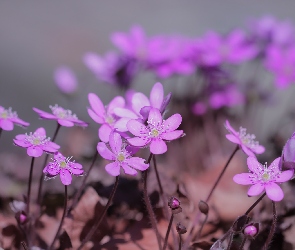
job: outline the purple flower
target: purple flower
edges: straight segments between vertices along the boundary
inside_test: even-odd
[[[103,124],[102,125],[99,129],[98,133],[100,140],[104,142],[108,142],[111,131],[116,128],[120,131],[125,130],[127,120],[123,119],[119,119],[116,115],[115,116],[114,109],[119,108],[123,108],[125,105],[125,101],[123,97],[119,96],[115,97],[109,104],[106,108],[100,99],[96,94],[92,93],[90,93],[89,95],[88,93],[88,98],[91,108],[87,108],[89,116],[93,119],[93,120],[99,124]]]
[[[46,138],[46,132],[44,128],[40,127],[34,133],[26,134],[21,134],[16,136],[16,139],[14,139],[14,143],[18,146],[22,147],[27,148],[27,154],[32,157],[39,157],[44,153],[42,152],[49,153],[53,153],[57,152],[60,147],[60,146],[55,143],[50,141],[50,138]]]
[[[106,165],[105,168],[108,173],[113,176],[118,176],[120,173],[120,167],[122,167],[125,173],[129,175],[136,175],[138,170],[142,171],[146,170],[149,166],[149,164],[146,164],[144,159],[137,157],[133,157],[130,151],[126,148],[127,144],[123,143],[120,135],[116,132],[111,132],[109,140],[110,150],[104,142],[99,142],[97,146],[97,150],[100,155],[105,159],[109,160],[113,162]]]
[[[231,133],[226,135],[226,138],[230,141],[234,143],[239,145],[240,147],[244,152],[246,154],[249,156],[255,156],[255,154],[262,154],[265,150],[265,148],[258,143],[255,139],[256,138],[254,134],[248,134],[246,133],[246,129],[241,127],[240,128],[239,132],[235,131],[227,120],[226,119],[225,128]]]
[[[271,200],[276,201],[280,201],[284,198],[284,193],[277,183],[281,183],[285,182],[289,180],[293,177],[294,170],[289,170],[281,172],[279,166],[280,157],[274,160],[269,167],[265,165],[260,164],[255,157],[248,157],[247,162],[248,167],[251,173],[245,173],[234,175],[233,179],[237,184],[246,185],[252,185],[248,191],[248,196],[256,196],[260,194],[265,190],[267,195]]]
[[[43,169],[43,173],[45,174],[47,178],[51,178],[60,175],[61,182],[65,185],[70,185],[72,181],[72,174],[77,176],[81,176],[84,172],[83,168],[82,170],[82,165],[74,161],[70,161],[72,157],[65,157],[59,152],[57,152],[54,156],[53,162],[51,162]]]
[[[26,122],[18,118],[18,116],[16,112],[13,112],[11,108],[5,109],[4,107],[0,106],[0,129],[7,130],[5,131],[9,131],[13,130],[15,124],[25,127],[29,126],[29,123]]]
[[[170,141],[179,138],[183,135],[183,130],[176,130],[179,126],[181,124],[182,118],[180,114],[175,114],[170,117],[166,120],[163,120],[160,112],[157,108],[152,108],[149,113],[148,121],[147,122],[147,126],[143,124],[137,120],[131,120],[127,123],[127,127],[130,132],[137,137],[128,139],[128,141],[132,146],[141,147],[145,146],[150,145],[150,149],[151,153],[156,154],[164,154],[167,150],[167,146],[165,141]]]
[[[76,92],[78,87],[78,83],[76,77],[73,72],[72,70],[67,67],[63,66],[55,70],[54,74],[54,78],[57,86],[62,93],[67,94],[72,94]]]
[[[55,120],[62,126],[69,127],[71,127],[75,125],[83,127],[87,127],[88,125],[87,123],[83,121],[78,119],[78,117],[69,110],[64,109],[61,107],[57,105],[53,106],[49,106],[52,111],[52,114],[46,112],[38,109],[37,108],[33,108],[33,110],[39,114],[40,118],[44,119]]]
[[[284,169],[295,169],[295,131],[290,138],[289,138],[284,147],[282,153],[281,160],[279,166],[281,170]]]
[[[289,47],[287,49],[283,49],[277,46],[272,46],[268,48],[265,61],[266,66],[275,76],[275,81],[276,85],[280,88],[284,88],[295,82],[295,46]]]

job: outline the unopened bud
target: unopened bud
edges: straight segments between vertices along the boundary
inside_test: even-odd
[[[253,238],[258,234],[259,230],[259,224],[257,223],[252,223],[248,225],[244,228],[243,232],[246,237]]]
[[[186,227],[184,226],[179,222],[178,224],[177,222],[176,229],[179,235],[180,234],[185,234],[187,231]]]
[[[198,205],[199,209],[203,214],[207,215],[209,210],[209,207],[207,203],[201,200]]]
[[[19,211],[21,212],[17,212],[15,215],[15,217],[18,222],[18,223],[23,224],[25,224],[26,223],[28,218],[27,217],[26,213],[23,211]]]
[[[168,205],[172,210],[177,209],[180,207],[180,201],[175,197],[171,197],[168,202]]]

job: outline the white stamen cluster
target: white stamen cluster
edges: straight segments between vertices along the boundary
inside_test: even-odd
[[[253,149],[254,148],[258,146],[259,146],[259,142],[254,140],[256,139],[256,136],[253,134],[247,134],[246,132],[246,128],[244,128],[240,127],[240,129],[238,133],[239,135],[240,140],[241,138],[242,143],[248,147]]]
[[[72,119],[77,120],[78,118],[75,113],[74,115],[71,110],[66,110],[61,107],[60,108],[57,104],[54,106],[49,106],[52,111],[52,113],[58,117],[58,118],[63,119]]]
[[[5,119],[16,118],[18,117],[17,112],[13,111],[12,112],[11,106],[10,108],[2,110],[1,112],[0,110],[0,118]]]
[[[44,145],[48,144],[49,141],[50,143],[50,137],[46,138],[46,136],[42,135],[41,135],[38,133],[34,133],[30,132],[30,134],[24,134],[26,135],[25,140],[33,145],[37,146],[38,145]]]
[[[167,125],[165,129],[165,127],[162,122],[156,121],[158,122],[153,121],[153,119],[152,119],[148,121],[147,120],[148,126],[147,125],[148,132],[147,136],[150,138],[161,138],[161,134],[165,132],[168,127]]]
[[[249,176],[253,182],[253,183],[262,182],[266,183],[268,182],[276,179],[280,173],[280,171],[275,167],[274,166],[270,168],[267,167],[267,163],[263,164],[265,165],[257,164],[256,171],[251,173]]]

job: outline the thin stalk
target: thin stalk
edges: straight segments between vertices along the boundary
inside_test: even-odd
[[[35,157],[32,157],[30,168],[30,171],[28,184],[27,199],[27,205],[26,210],[27,216],[29,216],[30,210],[30,204],[31,188],[32,180],[33,168]]]
[[[22,241],[21,244],[24,249],[25,250],[29,250],[29,249],[24,241]]]
[[[150,221],[155,232],[158,243],[159,249],[160,250],[162,249],[161,242],[161,237],[158,231],[157,227],[157,223],[155,215],[151,204],[149,198],[147,190],[147,175],[148,173],[146,169],[144,172],[143,170],[143,182],[144,186],[143,191],[144,199],[147,209]],[[148,159],[147,163],[150,164],[153,154],[151,153]]]
[[[182,244],[182,238],[180,233],[179,236],[179,245],[178,250],[181,250]]]
[[[223,168],[223,169],[219,175],[207,197],[205,201],[207,204],[210,199],[213,193],[221,179],[226,170],[229,165],[229,164],[237,151],[239,150],[239,147],[238,144],[230,156],[228,160]],[[193,232],[195,227],[199,220],[200,215],[199,211],[196,215],[194,220],[193,221],[192,227],[189,234],[184,243],[184,249],[188,247],[189,242],[191,241],[192,235]]]
[[[247,237],[244,237],[241,244],[239,248],[239,250],[243,250],[245,244],[247,239]]]
[[[203,228],[207,221],[208,217],[208,213],[207,213],[203,222],[200,228],[195,240],[198,240],[200,238]]]
[[[39,179],[39,184],[37,200],[37,203],[40,207],[41,203],[41,197],[43,185],[44,176],[43,171],[42,171]],[[57,126],[51,141],[54,142],[56,138],[58,133],[61,126],[58,122],[57,125]],[[46,154],[44,162],[42,168],[42,170],[44,169],[48,160],[49,154]]]
[[[273,214],[273,221],[271,229],[268,237],[264,245],[263,250],[267,250],[272,239],[274,235],[277,222],[276,204],[274,201],[273,201],[272,200]]]
[[[69,213],[76,205],[77,204],[83,190],[84,190],[89,174],[91,171],[98,156],[98,152],[96,149],[96,152],[94,156],[91,164],[87,173],[83,179],[83,181],[76,194],[73,200],[72,204],[69,209],[68,212]]]
[[[108,209],[110,206],[115,194],[118,184],[119,180],[119,176],[116,176],[116,180],[110,196],[108,201],[100,217],[97,217],[97,219],[94,223],[92,227],[86,236],[83,240],[81,244],[78,249],[79,250],[81,250],[83,246],[84,246],[86,242],[90,240],[93,235],[100,225],[104,218]]]
[[[163,249],[164,250],[166,249],[168,243],[168,239],[172,224],[174,218],[174,214],[172,212],[169,223],[165,237]]]
[[[245,215],[248,215],[255,207],[264,197],[266,194],[265,192],[263,195],[261,195],[259,199],[253,203],[249,209],[245,212]]]
[[[0,137],[1,139],[2,131],[3,131],[0,127]]]
[[[59,235],[60,231],[62,227],[63,222],[66,214],[67,206],[68,195],[67,190],[67,185],[65,185],[65,193],[64,208],[63,213],[58,229],[54,238],[49,248],[49,250],[53,249],[55,241],[56,241]]]
[[[234,233],[231,232],[229,237],[229,241],[227,249],[228,250],[232,249],[231,248],[231,247],[233,240]]]

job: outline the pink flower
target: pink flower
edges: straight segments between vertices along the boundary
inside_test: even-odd
[[[179,126],[181,124],[182,118],[180,114],[175,114],[170,117],[166,120],[162,120],[162,116],[159,110],[155,108],[152,108],[149,113],[148,121],[147,122],[147,126],[143,124],[137,120],[131,120],[127,123],[127,127],[130,132],[137,137],[128,139],[128,141],[132,146],[141,147],[146,146],[150,144],[150,149],[151,153],[156,154],[164,154],[167,150],[167,146],[165,141],[170,141],[179,138],[183,135],[183,130],[176,130]]]
[[[18,116],[16,112],[13,112],[11,108],[5,109],[4,107],[0,106],[0,129],[7,130],[5,131],[9,131],[13,130],[14,126],[14,123],[21,126],[26,127],[30,124],[18,118]]]
[[[44,152],[49,153],[53,153],[57,152],[60,147],[60,146],[55,143],[50,141],[50,138],[46,138],[46,132],[44,128],[40,127],[34,133],[26,134],[21,134],[16,136],[16,139],[14,139],[14,143],[18,146],[22,147],[27,148],[27,154],[32,157],[40,157],[43,153]]]
[[[108,173],[113,176],[118,176],[120,173],[120,167],[122,167],[125,173],[129,175],[136,175],[138,170],[142,171],[146,170],[149,166],[149,164],[146,164],[144,159],[137,157],[132,157],[131,154],[126,147],[126,144],[122,143],[122,139],[120,135],[115,132],[111,132],[109,140],[110,150],[104,142],[99,142],[97,146],[97,150],[100,155],[105,159],[113,161],[113,162],[106,165],[105,168]]]
[[[45,174],[47,178],[51,178],[60,175],[61,182],[65,185],[70,185],[72,181],[72,174],[77,176],[81,176],[84,172],[84,171],[81,164],[77,163],[74,161],[70,161],[72,157],[65,157],[59,152],[57,152],[54,156],[53,162],[51,162],[44,168],[43,173]]]
[[[265,150],[265,148],[258,143],[255,139],[255,135],[246,133],[246,129],[241,127],[240,128],[239,132],[235,131],[231,126],[227,119],[225,125],[225,126],[229,133],[231,134],[227,134],[226,137],[228,140],[234,143],[239,145],[246,155],[255,157],[255,154],[262,154]]]
[[[88,125],[87,123],[83,121],[78,119],[78,117],[69,110],[64,109],[56,104],[55,106],[49,106],[52,111],[52,114],[46,112],[36,108],[33,108],[33,110],[39,114],[40,118],[44,119],[55,120],[62,126],[69,127],[71,127],[75,125],[83,127],[87,127]]]
[[[89,95],[88,93],[88,98],[91,108],[87,109],[89,115],[93,120],[99,124],[103,124],[102,125],[99,129],[98,133],[100,140],[104,142],[108,142],[111,131],[115,128],[121,131],[126,127],[126,122],[124,119],[120,119],[115,115],[114,110],[114,109],[119,108],[123,108],[125,105],[125,101],[123,97],[119,96],[115,97],[109,104],[106,108],[100,99],[96,94],[92,93],[90,93]]]
[[[280,201],[284,198],[284,193],[277,183],[281,183],[285,182],[289,180],[293,177],[294,170],[289,170],[281,172],[279,169],[279,165],[280,157],[274,160],[269,167],[265,165],[260,164],[255,157],[248,157],[247,162],[248,167],[251,173],[245,173],[234,175],[233,179],[237,184],[246,185],[252,185],[248,191],[248,196],[256,196],[260,194],[265,190],[267,195],[271,200],[276,201]]]
[[[76,77],[73,72],[72,70],[65,66],[64,66],[55,70],[54,74],[54,78],[57,86],[62,93],[67,94],[72,94],[76,92],[78,88],[78,83]]]

